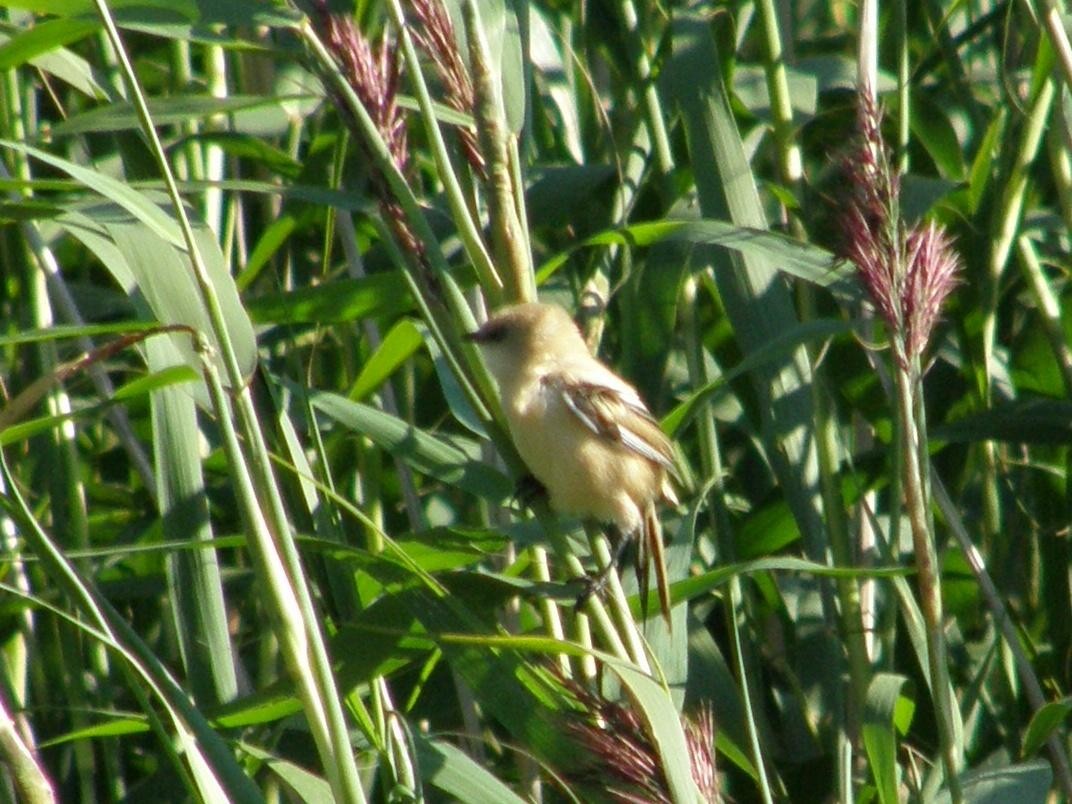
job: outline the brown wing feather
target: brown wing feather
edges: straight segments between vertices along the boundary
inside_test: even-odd
[[[669,441],[651,414],[634,392],[627,396],[619,389],[594,383],[574,382],[562,378],[552,382],[562,394],[568,406],[591,431],[602,437],[615,442],[669,469],[673,470],[673,451]]]

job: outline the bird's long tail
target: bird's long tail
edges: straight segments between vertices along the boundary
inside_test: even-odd
[[[641,532],[637,543],[636,562],[636,569],[642,609],[646,617],[649,586],[650,570],[654,565],[657,590],[661,612],[667,624],[668,628],[672,628],[670,612],[671,607],[669,583],[661,525],[655,510],[654,504],[649,504],[644,512]]]

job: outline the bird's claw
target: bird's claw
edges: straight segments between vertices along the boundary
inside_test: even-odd
[[[576,599],[574,606],[575,613],[580,612],[592,596],[601,594],[606,587],[610,572],[613,571],[613,566],[605,568],[596,574],[584,576],[581,580],[583,587],[581,592]]]

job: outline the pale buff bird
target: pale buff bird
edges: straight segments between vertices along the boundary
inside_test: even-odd
[[[469,338],[481,346],[487,367],[499,385],[504,410],[516,449],[533,475],[547,490],[551,507],[559,513],[611,523],[621,532],[621,545],[630,537],[638,536],[637,571],[643,601],[647,599],[649,567],[654,564],[661,611],[669,624],[670,598],[661,531],[656,505],[677,503],[668,475],[673,469],[673,450],[668,440],[634,388],[591,354],[576,325],[564,309],[551,304],[527,303],[500,309]]]

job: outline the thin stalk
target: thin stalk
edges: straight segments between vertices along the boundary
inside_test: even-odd
[[[272,537],[249,472],[237,470],[246,466],[226,395],[207,350],[207,345],[202,345],[203,370],[220,427],[224,450],[231,466],[236,495],[242,506],[247,531],[252,535],[247,544],[259,577],[265,579],[272,597],[269,609],[278,641],[288,667],[295,678],[299,696],[330,785],[337,800],[364,802],[363,792],[358,782],[356,795],[351,795],[347,781],[340,777],[340,770],[326,765],[332,758],[334,749],[323,701],[319,694],[317,678],[303,665],[309,653],[308,636],[304,626],[303,611]],[[352,753],[346,751],[352,765]]]
[[[1065,84],[1072,90],[1072,49],[1062,16],[1061,4],[1055,0],[1050,0],[1044,4],[1047,6],[1042,16],[1042,24],[1057,55],[1060,72]]]
[[[278,614],[289,618],[288,633],[281,634],[291,672],[295,673],[325,771],[338,801],[365,802],[338,693],[322,635],[276,483],[251,396],[231,342],[223,312],[200,253],[177,186],[139,84],[105,0],[96,0],[98,12],[117,55],[144,134],[158,163],[181,230],[201,300],[205,305],[230,387],[236,401],[236,411],[249,454],[248,463],[240,448],[230,450],[231,466],[236,482],[243,486],[242,500],[261,559],[262,576],[270,579],[269,587]],[[230,426],[230,407],[223,402],[222,388],[214,388],[215,372],[211,359],[204,359],[205,372],[223,426]],[[266,508],[270,519],[266,520],[262,514]]]
[[[839,455],[836,418],[816,355],[812,354],[812,389],[820,486],[825,521],[834,560],[837,566],[849,567],[856,563],[844,512],[845,506],[840,494],[838,469]],[[763,26],[767,57],[765,64],[782,180],[795,190],[802,177],[801,151],[794,138],[793,115],[783,54],[782,39],[773,0],[760,0],[758,8]],[[835,583],[839,604],[838,611],[841,633],[848,652],[851,693],[845,724],[850,751],[856,747],[859,737],[859,723],[870,679],[870,666],[864,634],[859,584],[852,578],[839,578]],[[804,286],[798,296],[801,303],[801,318],[805,321],[815,316],[815,301],[811,286]],[[797,231],[798,236],[804,237],[804,231]],[[803,228],[795,221],[798,230]]]
[[[989,405],[991,393],[991,374],[993,370],[1001,276],[1004,272],[1013,245],[1020,229],[1020,222],[1029,179],[1029,169],[1037,157],[1056,95],[1054,81],[1047,77],[1042,83],[1028,115],[1022,136],[1009,172],[995,223],[987,275],[988,291],[983,312],[982,340],[983,366],[987,380],[984,389],[984,403]],[[1000,532],[1001,523],[1000,493],[998,487],[997,447],[991,440],[982,444],[985,473],[983,480],[984,535],[993,537]]]
[[[314,483],[305,478],[315,476],[329,489],[331,499],[338,496],[334,478],[330,471],[326,445],[317,421],[315,410],[308,396],[299,389],[294,392],[300,399],[302,416],[312,443],[308,450],[301,441],[297,429],[288,414],[291,391],[288,387],[272,386],[270,390],[275,407],[280,440],[291,464],[297,469],[294,474],[298,493],[315,534],[321,538],[342,544],[345,540],[338,510],[325,504]],[[338,620],[345,621],[352,619],[362,608],[352,572],[346,567],[327,561],[324,571],[326,583]],[[319,471],[314,469],[311,460],[313,455]],[[287,360],[294,359],[294,353],[288,353]]]
[[[15,721],[9,712],[9,705],[0,693],[0,755],[19,799],[27,804],[51,804],[56,801],[55,792],[46,772],[37,760],[31,745],[28,745],[20,734]]]
[[[543,597],[540,602],[540,607],[548,633],[554,639],[565,643],[566,639],[561,613],[554,600],[549,597]],[[543,546],[536,545],[531,548],[530,553],[533,565],[533,576],[538,583],[550,583],[551,577],[547,551]],[[568,657],[564,654],[559,654],[557,658],[559,669],[566,678],[571,678],[572,672]],[[591,648],[590,631],[586,628],[589,638],[589,642],[580,642],[587,648]]]
[[[653,143],[657,167],[662,174],[667,175],[674,169],[674,161],[660,100],[653,76],[651,61],[640,27],[639,18],[633,0],[620,0],[619,9],[624,24],[632,44],[633,68],[638,83],[642,88],[642,100],[648,132]]]
[[[34,733],[26,713],[28,701],[28,659],[31,654],[30,639],[33,635],[35,618],[32,608],[28,605],[17,621],[18,626],[9,637],[0,658],[0,756],[8,769],[16,795],[32,804],[55,801],[55,795],[47,774],[36,758]],[[10,568],[10,581],[19,594],[29,598],[31,593],[30,580],[20,554],[17,527],[7,512],[0,512],[0,547],[6,554]],[[6,496],[4,482],[0,477],[0,497]],[[6,699],[9,694],[12,698],[11,704]],[[13,709],[18,714],[12,715],[9,709]]]
[[[631,660],[646,673],[651,674],[652,668],[648,661],[643,641],[632,615],[617,570],[612,566],[613,558],[606,539],[599,534],[592,532],[590,540],[593,556],[596,560],[597,566],[607,573],[607,589],[610,607],[618,621],[619,633],[624,635]]]
[[[899,416],[903,425],[903,471],[906,511],[913,539],[920,603],[925,625],[932,694],[947,785],[953,804],[964,801],[958,774],[962,765],[961,753],[956,736],[955,715],[944,630],[940,575],[935,547],[927,492],[921,471],[921,461],[926,459],[926,441],[925,425],[916,418],[917,400],[921,392],[918,368],[898,365],[895,371],[896,394]]]
[[[1055,82],[1051,79],[1045,79],[1030,109],[1015,157],[1007,178],[996,225],[989,265],[991,282],[993,283],[991,305],[986,323],[988,338],[987,344],[988,354],[992,354],[993,345],[994,309],[998,279],[1004,270],[1017,235],[1029,178],[1029,169],[1036,159],[1046,130],[1056,95]]]
[[[595,658],[591,650],[593,644],[590,619],[585,613],[578,613],[574,619],[575,627],[575,634],[574,641],[578,644],[584,646],[586,651],[580,660],[580,676],[586,683],[594,683],[598,676],[598,666]]]
[[[372,682],[380,700],[380,710],[385,713],[387,721],[385,734],[389,751],[393,776],[396,787],[414,797],[419,790],[420,779],[415,771],[414,759],[409,750],[412,746],[407,738],[395,709],[387,682],[383,677],[379,676]]]
[[[116,663],[161,741],[163,749],[186,784],[208,801],[257,802],[263,800],[252,781],[238,766],[231,753],[154,653],[93,585],[87,582],[36,519],[12,476],[4,453],[0,449],[0,486],[18,519],[25,542],[38,558],[51,581],[68,596],[79,615],[72,616],[58,610],[52,612],[66,618],[101,645],[116,652],[123,661]],[[146,688],[163,704],[174,727],[174,733],[165,733],[154,708],[149,704]],[[182,757],[173,747],[176,738],[184,750]],[[193,774],[183,761],[204,771]]]
[[[970,49],[959,50],[958,44],[950,32],[948,10],[951,6],[941,0],[927,0],[923,3],[924,13],[931,26],[931,35],[937,42],[937,47],[951,86],[951,102],[966,110],[971,117],[971,125],[978,131],[984,130],[987,122],[984,118],[984,105],[978,102],[973,85],[974,78],[965,67],[961,53]]]
[[[400,457],[395,455],[393,459],[400,483],[406,512],[412,528],[416,531],[422,527],[423,516],[416,484],[411,467]],[[337,218],[338,235],[345,255],[348,273],[356,279],[366,276],[353,223],[348,214],[339,214]],[[381,393],[384,410],[397,417],[402,417],[393,386],[389,382],[384,384]],[[365,320],[362,325],[371,350],[377,349],[382,341],[378,325],[373,320]],[[370,550],[377,552],[375,544],[370,544]]]
[[[731,632],[735,669],[739,677],[752,760],[757,770],[760,792],[764,804],[773,804],[773,798],[757,721],[755,704],[758,690],[748,668],[751,663],[751,650],[742,639],[741,626],[737,614],[744,611],[742,586],[739,577],[735,576],[729,583],[728,616]]]
[[[1055,125],[1050,127],[1047,139],[1050,173],[1057,192],[1058,206],[1064,225],[1067,229],[1072,230],[1072,155],[1072,134],[1066,125]],[[1058,107],[1056,115],[1059,120],[1067,120],[1068,107],[1063,94],[1057,99]]]
[[[581,579],[585,579],[589,577],[581,561],[570,548],[567,540],[561,531],[557,518],[545,503],[536,503],[534,511],[556,554],[564,565],[567,577]],[[588,596],[585,605],[585,612],[594,623],[608,651],[621,660],[631,662],[630,653],[606,607],[598,595],[593,594]]]
[[[762,24],[766,51],[764,65],[773,121],[773,132],[779,155],[779,165],[782,181],[791,188],[799,182],[803,174],[801,150],[795,139],[792,104],[789,89],[781,35],[774,0],[760,0],[757,4]]]
[[[889,475],[888,506],[888,524],[884,531],[877,521],[872,521],[873,534],[877,537],[880,557],[891,564],[897,563],[899,559],[898,534],[902,533],[902,523],[904,515],[902,473],[893,470]],[[905,459],[903,452],[905,443],[904,424],[898,416],[892,416],[893,431],[890,440],[890,465],[897,468]],[[891,398],[895,395],[894,384],[887,364],[873,350],[867,350],[866,356],[887,397]],[[915,604],[907,590],[908,586],[904,579],[899,579],[895,584],[902,599],[905,616],[915,620],[914,609]],[[892,659],[894,638],[892,620],[896,615],[896,608],[888,608],[889,626],[883,631],[889,635],[883,642],[887,663]]]
[[[35,629],[36,616],[32,607],[26,607],[16,619],[16,627],[12,628],[0,655],[0,688],[10,697],[18,719],[16,725],[24,741],[32,747],[36,742],[31,723],[25,713],[29,699],[30,683],[30,655],[41,656],[40,648],[33,644],[36,640]],[[19,541],[15,523],[7,513],[0,509],[0,549],[7,558],[9,568],[5,581],[25,597],[31,593],[31,585],[26,563],[19,557]],[[4,495],[4,488],[0,483],[0,496]]]
[[[820,478],[826,524],[835,565],[841,567],[851,567],[857,564],[856,552],[853,548],[840,487],[838,425],[827,387],[817,368],[813,378],[816,391],[813,395],[815,410],[817,453],[820,465]],[[839,624],[848,655],[851,692],[847,723],[848,737],[854,748],[858,746],[860,722],[871,677],[871,666],[866,643],[859,582],[854,578],[840,577],[835,583],[839,604]]]
[[[1017,245],[1021,267],[1031,289],[1044,329],[1060,371],[1066,395],[1072,397],[1072,352],[1066,339],[1061,317],[1060,303],[1043,271],[1033,244],[1027,235],[1021,235],[1017,240]]]
[[[459,326],[475,328],[475,323],[464,298],[454,282],[436,237],[414,193],[398,169],[375,123],[348,82],[339,73],[331,55],[308,23],[303,23],[298,32],[309,49],[323,78],[344,103],[346,112],[353,116],[364,144],[417,238],[424,246],[442,293],[441,300],[424,286],[414,257],[395,250],[408,282],[413,290],[421,314],[468,399],[477,411],[493,410],[495,395],[492,382],[478,357],[476,348],[463,346],[458,333]],[[489,430],[504,456],[512,456],[508,443],[500,414],[488,419]],[[450,322],[440,313],[440,300],[453,316]],[[394,241],[385,227],[380,227],[385,245]],[[469,357],[464,366],[458,355]],[[521,462],[514,455],[518,468]]]
[[[586,617],[594,623],[608,651],[623,661],[632,661],[630,653],[606,607],[597,594],[589,595],[585,605]],[[555,553],[565,562],[568,577],[584,579],[588,577],[583,565],[577,556],[558,543],[555,547]],[[548,517],[541,517],[546,531],[550,534],[557,529],[557,523],[548,522]]]
[[[48,390],[45,401],[49,414],[65,418],[50,434],[45,435],[48,458],[56,470],[51,474],[47,489],[52,498],[52,507],[55,523],[68,537],[70,548],[83,549],[89,546],[88,514],[75,441],[76,431],[70,417],[73,409],[70,398],[63,386]],[[5,70],[3,75],[5,109],[11,133],[16,139],[25,140],[27,132],[35,130],[31,103],[23,105],[22,88],[15,70]],[[26,281],[29,312],[33,326],[46,331],[55,323],[47,288],[46,273],[34,270],[33,259],[27,261]],[[82,794],[93,793],[97,776],[106,775],[112,780],[120,777],[110,758],[103,770],[96,761],[91,747],[76,744],[73,749],[79,787]],[[68,673],[64,693],[68,698],[72,721],[76,728],[90,725],[84,711],[94,703],[83,674],[77,670]],[[70,655],[88,654],[95,674],[105,678],[109,675],[107,657],[98,643],[83,644],[76,635],[65,632],[60,637]],[[53,375],[60,362],[55,342],[47,341],[35,345],[31,351],[36,354],[38,369],[43,376]],[[25,182],[32,178],[26,155],[15,153],[13,157],[17,177]]]
[[[909,168],[908,146],[910,138],[910,104],[911,72],[910,67],[907,0],[896,0],[894,7],[894,19],[897,65],[898,116],[897,121],[896,163],[899,174],[905,175]]]
[[[218,238],[223,229],[224,218],[223,214],[224,202],[223,189],[216,184],[224,178],[225,164],[225,152],[218,144],[210,142],[205,147],[205,177],[209,183],[204,192],[204,213],[206,222]],[[205,44],[203,56],[209,94],[218,98],[226,98],[229,93],[226,50],[221,45]],[[206,122],[206,129],[210,131],[227,130],[227,117],[223,115],[211,115]]]
[[[819,471],[819,484],[830,550],[836,567],[852,567],[859,563],[862,546],[854,547],[846,514],[847,507],[841,489],[839,425],[827,375],[818,349],[809,348],[813,370],[811,388],[816,449]],[[861,590],[861,582],[855,578],[839,577],[834,582],[839,605],[836,612],[841,636],[847,650],[850,691],[844,699],[845,718],[838,725],[839,737],[847,744],[851,767],[863,755],[855,753],[859,747],[861,721],[872,674],[864,616],[864,594]],[[814,288],[802,283],[798,290],[801,321],[815,320],[816,302]],[[851,775],[841,774],[842,798],[852,797]]]
[[[388,10],[397,29],[397,34],[408,73],[416,95],[436,166],[438,178],[442,181],[448,205],[459,235],[483,287],[496,301],[500,300],[504,284],[485,246],[478,223],[470,213],[461,185],[453,168],[446,143],[439,128],[431,97],[424,79],[415,47],[409,34],[405,17],[399,0],[389,0]],[[424,239],[421,232],[417,233],[425,243],[433,242]],[[392,190],[398,195],[398,189],[392,185]]]
[[[484,738],[482,738],[483,726],[475,696],[471,688],[460,671],[456,667],[451,666],[450,673],[464,729],[464,745],[467,751],[479,762],[487,762]]]
[[[1040,682],[1031,663],[1024,650],[1016,625],[1004,604],[1002,597],[985,565],[983,557],[972,541],[959,510],[952,500],[940,479],[932,473],[934,498],[943,516],[966,558],[993,619],[1013,658],[1017,673],[1023,686],[1032,709],[1036,712],[1046,704],[1046,699]],[[1053,734],[1046,743],[1055,778],[1067,801],[1072,801],[1072,771],[1067,750],[1058,734]]]
[[[773,804],[774,800],[768,776],[755,703],[758,699],[758,689],[756,685],[759,675],[751,643],[741,637],[741,621],[744,616],[744,596],[739,576],[735,575],[730,579],[726,623],[731,636],[735,668],[739,679],[753,764],[757,771],[761,796],[765,804]],[[713,419],[708,408],[696,415],[703,475],[710,480],[710,527],[715,534],[722,560],[729,563],[734,560],[733,538],[723,516],[724,508],[723,466]],[[709,381],[703,355],[703,342],[695,317],[696,295],[696,280],[690,277],[683,289],[681,306],[686,342],[686,354],[691,385],[696,388],[705,387]]]
[[[844,739],[845,734],[844,730],[839,730],[839,742],[837,746],[837,775],[839,787],[839,796],[838,800],[844,804],[854,804],[855,799],[852,781],[855,768],[855,754],[852,742],[848,739]]]
[[[509,141],[511,137],[506,121],[497,76],[493,74],[490,62],[490,53],[476,3],[466,0],[462,4],[462,12],[469,53],[475,97],[475,114],[478,136],[487,174],[486,189],[489,218],[496,260],[503,266],[507,281],[506,286],[507,300],[513,302],[536,300],[536,290],[530,247],[518,215],[517,196],[522,190],[514,186],[514,172],[511,166]]]
[[[597,594],[588,595],[585,605],[585,611],[596,627],[608,650],[618,658],[627,661],[631,661],[630,653],[602,601]],[[550,539],[555,553],[564,562],[568,577],[584,579],[588,577],[582,562],[570,549],[567,541],[561,533],[557,520],[544,505],[542,511],[537,511],[537,515]]]
[[[193,83],[193,72],[191,46],[190,41],[176,40],[170,45],[171,63],[170,79],[172,92],[177,95],[185,93]],[[197,181],[204,179],[204,168],[201,156],[202,152],[195,140],[188,139],[180,150],[175,151],[175,172],[187,180]],[[178,128],[181,135],[185,138],[189,138],[199,133],[200,123],[198,117],[180,121]]]
[[[395,782],[411,793],[418,790],[419,779],[414,771],[415,759],[408,751],[410,747],[395,716],[389,687],[383,676],[378,676],[370,682],[376,694],[373,698],[378,723],[385,723],[387,728],[381,732],[387,747],[387,756]],[[416,533],[428,527],[419,498],[411,467],[396,454],[393,458],[403,495],[404,505],[410,529]],[[345,255],[349,274],[357,279],[366,275],[357,242],[355,229],[348,213],[337,215],[337,233]],[[402,418],[401,410],[391,383],[386,383],[381,392],[383,408],[392,415]],[[364,322],[365,335],[371,349],[377,349],[382,341],[378,325],[371,320]],[[370,550],[377,553],[383,549],[384,540],[378,532],[370,537]],[[460,696],[459,702],[468,727],[470,710],[475,710],[471,703],[467,703],[465,696]],[[473,745],[481,746],[477,739]],[[478,730],[472,733],[479,735]]]
[[[518,137],[511,135],[508,139],[509,154],[508,154],[514,205],[516,217],[520,228],[520,235],[523,242],[527,244],[528,252],[531,256],[531,240],[528,219],[523,161],[521,156]],[[535,277],[533,273],[532,278],[531,298],[536,299]],[[533,271],[530,257],[529,272]]]
[[[106,32],[99,32],[95,38],[100,51],[100,57],[103,64],[99,69],[104,78],[103,84],[110,95],[109,99],[113,101],[126,100],[125,89],[118,61],[113,44]]]
[[[859,86],[870,88],[872,92],[877,92],[878,82],[878,0],[861,0],[859,16],[859,34],[857,72]]]
[[[638,195],[652,154],[651,139],[648,127],[639,123],[635,127],[633,138],[627,145],[624,165],[618,162],[618,180],[615,184],[609,218],[610,226],[625,226]],[[585,288],[585,293],[594,295],[599,301],[598,314],[602,312],[610,295],[611,271],[623,248],[619,243],[611,243],[602,251],[593,273]],[[596,351],[601,331],[594,330],[585,336],[591,350]],[[621,275],[623,279],[628,275],[628,267],[623,264]],[[601,316],[595,316],[592,322],[602,322]]]
[[[237,272],[234,266],[244,264],[247,260],[235,258],[240,238],[239,222],[242,216],[242,207],[240,201],[235,198],[230,198],[224,207],[224,217],[220,239],[221,252],[223,256],[225,271],[234,276]]]

